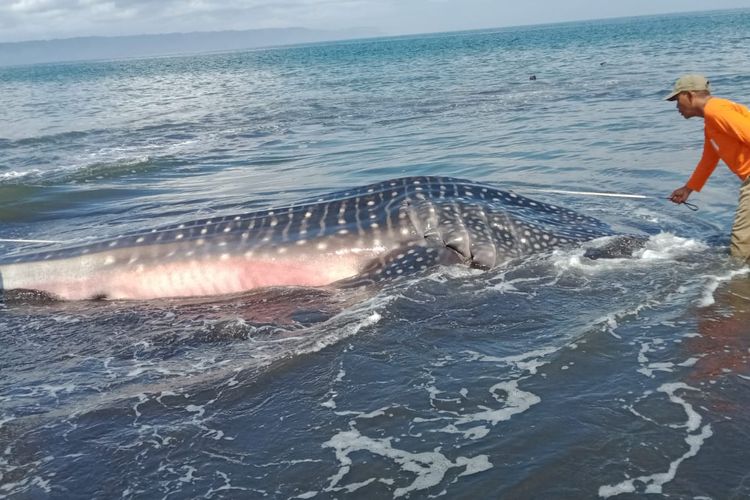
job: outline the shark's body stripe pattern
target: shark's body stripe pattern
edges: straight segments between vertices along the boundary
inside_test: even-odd
[[[209,218],[133,233],[91,244],[28,254],[0,261],[0,278],[3,289],[31,288],[65,299],[79,299],[92,297],[141,298],[200,295],[237,292],[262,286],[285,285],[324,285],[340,280],[379,280],[419,270],[438,263],[462,262],[475,267],[490,268],[510,259],[563,245],[612,234],[612,230],[603,222],[567,209],[530,199],[486,185],[449,177],[407,177],[334,193],[289,206],[245,214]]]

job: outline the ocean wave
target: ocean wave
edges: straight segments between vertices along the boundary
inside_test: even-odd
[[[147,155],[133,157],[114,160],[110,162],[93,161],[92,163],[87,163],[67,165],[45,170],[34,168],[23,171],[10,171],[0,173],[0,185],[15,185],[22,184],[45,185],[73,183],[86,183],[92,181],[98,181],[117,178],[130,175],[144,174],[152,170],[160,168],[160,164]]]

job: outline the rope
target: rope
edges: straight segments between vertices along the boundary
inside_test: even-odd
[[[657,197],[635,194],[614,193],[600,192],[572,191],[567,190],[545,189],[538,189],[530,188],[521,190],[525,191],[540,192],[548,193],[565,194],[587,196],[614,197],[636,199],[659,199]],[[698,211],[698,206],[687,201],[680,203],[693,211]],[[663,198],[668,200],[671,198]]]
[[[550,193],[564,194],[581,195],[593,196],[612,197],[630,198],[641,199],[647,199],[652,197],[641,195],[633,194],[611,193],[596,192],[574,191],[550,189],[523,189],[524,191],[528,191]]]
[[[24,239],[0,239],[0,243],[37,243],[46,244],[67,243],[63,241],[51,240],[46,240]]]
[[[684,201],[679,204],[685,205],[688,208],[693,211],[697,211],[699,209],[698,206],[692,203],[685,201]],[[664,199],[670,200],[670,198],[666,198]]]

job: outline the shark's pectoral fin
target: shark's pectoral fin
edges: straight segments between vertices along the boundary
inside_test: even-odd
[[[452,265],[464,263],[462,256],[454,250],[445,246],[429,246],[412,246],[399,248],[369,262],[357,276],[336,282],[336,286],[345,287],[358,286],[415,274],[439,265]]]

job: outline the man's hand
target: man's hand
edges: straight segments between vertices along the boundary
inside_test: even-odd
[[[686,186],[677,189],[670,195],[669,199],[673,202],[678,204],[685,203],[693,190]]]

